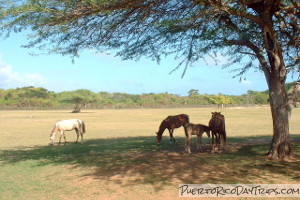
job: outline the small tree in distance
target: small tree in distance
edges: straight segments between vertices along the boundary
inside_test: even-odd
[[[284,87],[287,74],[299,71],[300,55],[300,32],[299,27],[300,21],[300,4],[298,0],[174,0],[127,0],[123,1],[115,0],[64,0],[60,1],[52,0],[28,0],[20,1],[0,0],[0,23],[2,32],[8,33],[12,31],[18,32],[30,28],[33,33],[30,38],[30,42],[23,47],[33,47],[45,49],[51,53],[68,54],[77,57],[82,49],[91,48],[101,51],[117,49],[117,55],[125,59],[138,59],[143,56],[151,58],[159,62],[162,56],[173,54],[182,59],[176,69],[183,65],[183,75],[190,64],[194,63],[208,54],[215,55],[220,52],[231,58],[231,64],[238,63],[247,56],[248,63],[235,70],[238,76],[242,77],[248,69],[255,68],[264,73],[269,90],[269,96],[273,122],[273,137],[268,154],[269,159],[286,159],[292,156],[289,134],[289,118],[290,108],[287,95]],[[254,65],[254,60],[259,61],[259,66]]]
[[[95,102],[97,98],[96,97],[94,93],[88,90],[84,89],[80,89],[78,90],[77,90],[69,92],[62,92],[60,95],[61,102],[74,104],[74,107],[72,112],[77,113],[81,112],[81,108],[85,108],[88,104]]]

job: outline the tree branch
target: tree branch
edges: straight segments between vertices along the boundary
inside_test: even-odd
[[[245,46],[252,50],[255,53],[250,55],[252,55],[256,57],[260,63],[263,71],[264,73],[268,84],[270,84],[270,79],[271,71],[267,61],[264,56],[263,50],[252,43],[248,40],[244,39],[240,40],[223,40],[229,45]]]

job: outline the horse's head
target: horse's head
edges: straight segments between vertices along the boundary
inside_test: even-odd
[[[210,138],[211,132],[210,134],[211,130],[209,126],[204,126],[205,128],[204,127],[204,132],[206,132],[208,138]]]
[[[162,139],[162,134],[160,134],[157,132],[156,131],[157,137],[156,135],[157,143],[157,144],[161,144],[160,143]]]
[[[221,112],[212,112],[212,117],[221,116],[222,116]]]
[[[212,112],[212,118],[211,119],[213,123],[217,123],[215,122],[222,120],[220,121],[224,121],[224,115],[221,114],[221,112]]]
[[[50,134],[50,145],[53,145],[54,143],[55,136],[56,132],[56,127],[54,127]]]
[[[224,120],[224,115],[221,114],[221,112],[212,112],[212,118],[218,117],[219,118],[223,118]]]
[[[53,145],[54,144],[55,134],[52,132],[51,131],[50,138],[50,143],[48,144]]]

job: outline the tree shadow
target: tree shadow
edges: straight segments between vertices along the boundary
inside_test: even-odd
[[[167,184],[192,183],[198,184],[199,183],[268,183],[273,181],[265,177],[270,177],[284,176],[291,181],[299,181],[300,174],[299,169],[300,163],[298,154],[294,162],[277,162],[267,161],[264,154],[266,153],[269,143],[262,143],[261,137],[237,138],[230,138],[226,150],[219,153],[211,153],[211,149],[210,140],[204,137],[202,149],[197,151],[195,143],[192,146],[192,154],[188,154],[184,152],[184,138],[178,138],[179,144],[170,144],[165,141],[160,145],[156,145],[155,137],[133,137],[86,140],[84,144],[79,144],[69,143],[66,145],[57,145],[26,147],[21,147],[17,149],[0,150],[0,165],[8,165],[30,160],[38,161],[38,166],[51,165],[69,165],[75,168],[80,167],[89,169],[81,176],[88,177],[98,180],[108,180],[125,186],[135,184],[152,184],[158,190],[163,186]],[[300,150],[300,143],[293,143],[293,151],[299,154]],[[255,143],[255,139],[261,142]]]

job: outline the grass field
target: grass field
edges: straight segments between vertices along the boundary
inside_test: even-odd
[[[293,110],[290,122],[290,131],[292,139],[292,147],[296,159],[291,162],[277,161],[267,161],[264,155],[268,149],[272,134],[272,124],[270,111],[269,107],[253,107],[249,108],[187,108],[165,109],[132,109],[110,110],[84,110],[80,113],[74,114],[66,110],[44,111],[0,111],[1,138],[0,147],[0,199],[94,199],[178,199],[178,184],[189,183],[201,184],[208,183],[281,183],[300,184],[300,109]],[[176,129],[173,134],[180,144],[169,144],[169,134],[165,131],[161,145],[156,145],[155,134],[161,121],[168,115],[183,113],[189,114],[191,122],[207,124],[213,111],[220,111],[225,115],[228,141],[228,149],[221,153],[211,154],[210,149],[210,140],[205,136],[203,140],[204,146],[199,152],[195,148],[196,138],[193,137],[192,154],[184,153],[184,133],[183,128]],[[87,129],[84,139],[84,144],[74,144],[76,137],[74,131],[66,133],[68,145],[57,145],[58,136],[55,145],[48,145],[50,131],[57,120],[77,118],[85,121]]]

